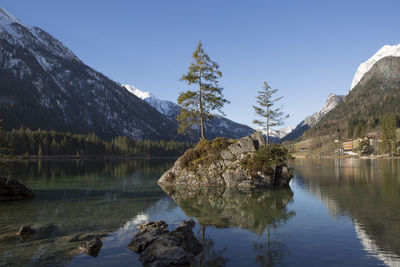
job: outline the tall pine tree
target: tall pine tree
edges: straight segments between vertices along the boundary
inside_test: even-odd
[[[396,116],[393,114],[386,114],[382,117],[381,121],[382,133],[381,152],[385,153],[389,153],[391,155],[396,152],[396,142],[397,144],[396,135]]]
[[[219,65],[215,62],[211,60],[209,56],[205,53],[201,42],[200,41],[197,47],[193,54],[193,60],[188,68],[188,72],[182,75],[181,80],[186,82],[189,85],[196,85],[197,89],[193,91],[188,89],[186,92],[181,92],[178,98],[178,104],[182,106],[181,112],[178,116],[177,119],[179,123],[179,132],[182,133],[190,129],[196,125],[200,125],[200,131],[201,139],[205,139],[205,123],[213,117],[211,113],[212,110],[216,110],[223,114],[222,109],[225,103],[229,103],[229,101],[224,98],[222,93],[223,89],[219,86],[218,81],[222,76],[222,73],[219,69]]]
[[[267,144],[269,144],[269,136],[270,128],[276,126],[282,125],[284,120],[290,116],[284,114],[281,110],[281,108],[273,108],[274,104],[283,97],[279,97],[274,99],[273,96],[279,90],[273,89],[265,82],[262,90],[258,91],[257,102],[258,106],[253,105],[256,115],[260,116],[264,118],[264,120],[259,120],[257,119],[253,120],[253,123],[261,126],[266,128]]]

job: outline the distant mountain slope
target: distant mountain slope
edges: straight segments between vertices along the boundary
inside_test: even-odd
[[[104,138],[110,138],[117,135],[125,135],[135,139],[172,139],[177,137],[173,123],[148,104],[142,101],[100,73],[87,66],[72,52],[60,42],[42,29],[35,27],[27,27],[0,7],[0,113],[6,129],[24,127],[83,133],[93,132]]]
[[[321,120],[314,128],[309,130],[306,134],[308,136],[325,135],[351,137],[352,131],[356,125],[360,124],[367,130],[372,129],[379,125],[381,117],[387,113],[393,113],[400,116],[400,57],[394,57],[390,56],[383,58],[376,62],[368,72],[364,74],[360,81],[357,84],[349,93],[341,104],[338,105]]]
[[[310,116],[305,119],[296,126],[294,130],[293,130],[282,138],[282,141],[288,141],[293,140],[303,135],[303,133],[307,131],[309,129],[314,126],[330,111],[335,108],[338,104],[342,103],[345,97],[343,96],[338,95],[334,94],[330,94],[327,99],[322,109]]]
[[[244,136],[250,135],[255,130],[245,125],[240,124],[219,115],[215,115],[215,117],[207,123],[206,128],[206,138],[211,139],[217,137],[240,138]],[[149,92],[144,92],[135,87],[131,85],[124,84],[123,87],[133,94],[145,101],[167,117],[172,122],[178,127],[176,120],[177,115],[180,113],[181,107],[173,102],[165,100],[161,100],[156,97]],[[198,131],[194,131],[189,135],[196,140],[198,139]]]

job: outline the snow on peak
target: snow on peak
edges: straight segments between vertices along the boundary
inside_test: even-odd
[[[336,107],[339,103],[343,102],[344,98],[344,96],[342,96],[334,94],[329,94],[324,106],[322,109],[310,116],[305,119],[301,124],[302,125],[308,125],[311,127],[317,124],[322,117],[326,115],[329,111]]]
[[[296,128],[292,126],[289,126],[278,130],[272,130],[269,134],[270,136],[279,138],[280,139],[281,139],[290,133]]]
[[[122,84],[122,86],[128,90],[131,93],[135,95],[141,99],[144,100],[151,97],[155,98],[150,92],[146,92],[142,91],[134,86],[132,85],[126,84]]]
[[[350,90],[354,88],[361,80],[366,73],[373,67],[373,65],[381,59],[387,57],[391,56],[396,57],[400,57],[400,44],[396,45],[392,45],[394,46],[386,45],[384,46],[370,58],[359,66],[354,77],[352,83],[351,88]]]
[[[17,23],[21,24],[21,23],[16,17],[12,15],[2,8],[0,6],[0,21],[3,23],[11,24],[12,23]]]
[[[165,100],[161,100],[156,97],[149,92],[144,92],[132,85],[124,84],[122,84],[122,88],[123,87],[131,93],[138,97],[139,98],[145,101],[158,111],[163,114],[169,116],[175,117],[180,108],[178,105],[170,101]]]

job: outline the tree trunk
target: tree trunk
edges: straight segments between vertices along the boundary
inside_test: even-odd
[[[266,125],[267,129],[266,134],[267,132],[266,141],[267,145],[269,145],[269,116],[268,112],[269,112],[268,106],[267,105],[266,120]]]
[[[205,254],[205,232],[206,228],[204,224],[201,224],[201,243],[203,247],[203,249],[201,253],[200,260],[200,265],[201,267],[204,266]]]
[[[204,122],[204,115],[202,97],[202,88],[201,77],[200,75],[199,82],[199,97],[200,115],[200,120],[201,136],[201,140],[203,140],[205,139]]]

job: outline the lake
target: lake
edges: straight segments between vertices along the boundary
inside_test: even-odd
[[[272,190],[236,190],[220,188],[162,188],[157,185],[157,180],[163,172],[172,166],[174,159],[136,159],[99,161],[81,160],[28,162],[15,164],[12,168],[12,175],[34,191],[36,195],[35,199],[0,203],[0,266],[141,266],[137,255],[127,247],[139,224],[146,221],[165,220],[173,230],[183,220],[192,218],[196,221],[195,234],[204,245],[204,250],[196,259],[196,266],[376,266],[380,265],[400,266],[400,160],[352,159],[295,160],[289,164],[295,168],[295,176],[290,185],[290,189]],[[95,257],[75,253],[79,243],[69,242],[75,235],[89,233],[104,234],[103,245],[99,255]],[[20,240],[14,236],[20,225],[31,225],[35,227],[47,227],[49,233],[34,240]]]

